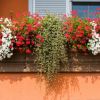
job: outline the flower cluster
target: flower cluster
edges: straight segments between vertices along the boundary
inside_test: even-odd
[[[13,48],[14,50],[12,41],[13,37],[11,33],[12,33],[12,32],[10,28],[12,25],[12,23],[10,19],[6,18],[0,18],[0,60],[1,62],[4,58],[8,57],[6,58],[10,58],[13,54]]]
[[[100,18],[97,18],[94,20],[97,25],[96,25],[95,29],[98,34],[100,34]]]
[[[86,52],[90,50],[95,55],[99,53],[100,53],[100,18],[94,19],[96,21],[91,21],[91,19],[89,18],[83,19],[77,16],[75,11],[73,12],[74,16],[73,15],[70,17],[65,16],[65,18],[61,23],[61,19],[57,19],[58,23],[60,20],[61,27],[59,24],[59,28],[58,30],[58,25],[56,29],[55,26],[57,22],[55,21],[53,24],[51,18],[48,18],[51,16],[44,17],[37,15],[39,14],[31,15],[25,16],[27,15],[25,15],[17,17],[12,20],[11,20],[7,18],[0,18],[0,61],[4,59],[5,58],[10,58],[13,54],[13,50],[16,50],[21,53],[32,54],[36,48],[41,46],[44,42],[44,38],[47,42],[48,41],[51,37],[55,38],[54,33],[54,29],[55,29],[57,33],[64,32],[65,34],[67,44],[74,50],[78,50],[81,51]],[[63,30],[62,31],[62,26],[63,26]],[[52,33],[54,34],[51,35],[51,33]],[[48,37],[50,35],[52,36]],[[52,18],[53,19],[54,15]],[[55,44],[54,42],[53,45]],[[50,26],[49,24],[50,22]],[[60,28],[61,30],[59,30]],[[47,40],[45,39],[49,39]]]
[[[65,31],[65,35],[67,42],[71,47],[73,49],[79,50],[85,52],[87,52],[87,47],[86,47],[89,40],[90,39],[92,38],[92,34],[90,33],[92,33],[91,28],[92,27],[89,21],[90,20],[84,19],[82,19],[76,16],[72,17],[74,16],[65,18],[63,30]]]
[[[100,36],[98,32],[97,34],[98,30],[96,33],[97,25],[93,20],[91,23],[92,27],[93,25],[92,32],[92,39],[90,39],[88,45],[87,43],[88,47],[88,50],[91,50],[93,55],[98,55],[96,54],[100,53]],[[100,28],[98,28],[99,29],[100,31]]]
[[[16,40],[14,39],[13,41],[15,49],[19,51],[21,53],[31,54],[32,53],[34,48],[37,46],[41,46],[41,45],[44,41],[44,39],[41,34],[43,29],[42,28],[41,23],[42,17],[41,17],[38,15],[35,15],[31,16],[25,16],[19,19],[13,21],[13,30],[12,28],[13,32],[13,35],[16,36]]]

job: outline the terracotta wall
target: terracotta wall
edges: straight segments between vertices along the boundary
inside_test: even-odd
[[[74,74],[69,73],[65,74],[61,74],[57,75],[55,79],[49,87],[48,86],[46,82],[47,82],[44,77],[45,76],[40,76],[37,74],[27,73],[25,74],[19,73],[20,74],[16,73],[17,74],[11,73],[8,74],[6,73],[2,74],[0,74],[0,100],[100,100],[100,74],[93,73],[89,74],[84,73],[72,73]]]
[[[0,0],[0,18],[2,16],[6,17],[10,17],[12,13],[15,14],[13,13],[20,12],[27,12],[28,10],[28,0]]]
[[[0,100],[100,100],[100,94],[99,96],[100,90],[100,74],[94,73],[83,73],[85,74],[79,73],[72,73],[74,74],[69,73],[65,74],[61,74],[57,75],[55,79],[49,87],[48,88],[47,82],[42,74],[42,76],[37,75],[39,74],[25,73],[1,73],[0,76]],[[22,12],[27,12],[28,10],[28,0],[0,0],[0,16],[10,17],[11,15],[11,13]]]

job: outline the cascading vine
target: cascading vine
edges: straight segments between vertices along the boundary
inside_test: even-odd
[[[44,31],[43,30],[44,41],[43,45],[39,48],[38,48],[37,52],[38,51],[37,53],[38,55],[37,59],[38,63],[41,67],[43,72],[45,72],[47,76],[51,76],[58,71],[60,66],[62,65],[60,64],[65,64],[66,66],[67,58],[65,45],[65,41],[64,32],[62,30],[62,23],[60,19],[56,16],[52,15],[49,15],[45,16],[42,22],[42,24]]]

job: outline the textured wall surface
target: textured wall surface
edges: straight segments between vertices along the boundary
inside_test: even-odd
[[[0,74],[0,100],[100,100],[100,74],[90,73],[92,74],[83,73],[85,74],[79,73],[78,74],[74,73],[60,74],[56,76],[55,80],[52,82],[50,86],[48,86],[44,77],[37,74],[33,74],[29,73],[25,74],[19,73],[14,74],[14,73],[7,73],[3,74]]]
[[[27,12],[28,10],[28,0],[0,0],[0,18],[2,16],[7,17],[11,17],[9,16],[16,14],[14,13],[23,12]]]
[[[48,87],[47,82],[43,75],[34,74],[30,73],[0,73],[0,100],[100,100],[100,94],[99,96],[100,90],[100,73],[68,73],[64,74],[64,73],[57,75],[51,84]],[[78,54],[79,55],[74,54],[69,57],[69,63],[68,68],[63,68],[63,65],[61,68],[62,71],[66,70],[65,71],[92,72],[100,71],[100,55],[95,56],[89,55],[91,56],[87,55],[86,56]],[[0,62],[0,72],[27,72],[36,71],[36,68],[35,68],[32,60],[34,60],[34,58],[23,55],[19,56],[18,54],[16,55],[14,55],[11,59],[7,59],[2,62]],[[9,17],[15,13],[18,12],[27,12],[28,10],[28,0],[0,0],[0,17],[2,16]]]

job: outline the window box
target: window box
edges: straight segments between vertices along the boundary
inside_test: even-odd
[[[69,57],[67,68],[66,66],[65,68],[62,64],[59,70],[59,72],[100,72],[100,54],[95,56],[91,54],[87,55],[85,55],[82,53],[69,52],[68,58]],[[5,59],[1,62],[0,63],[0,72],[38,72],[38,70],[34,63],[34,56],[22,54],[18,55],[20,54],[15,52],[13,56],[9,59]]]

